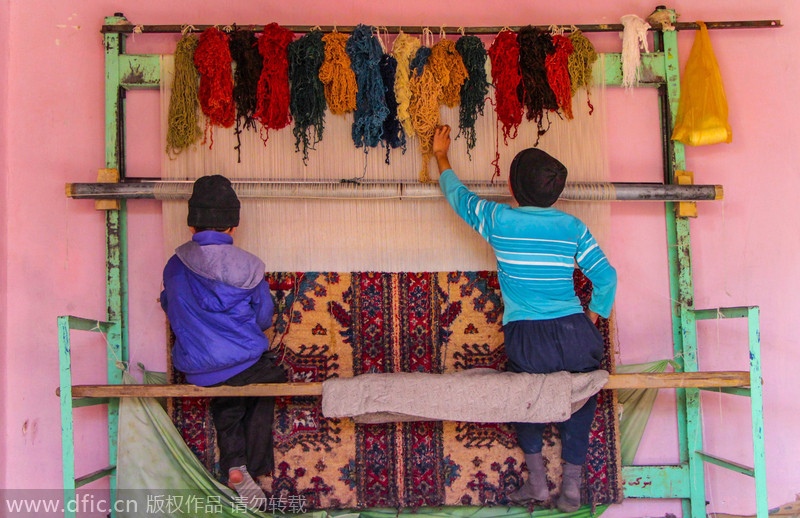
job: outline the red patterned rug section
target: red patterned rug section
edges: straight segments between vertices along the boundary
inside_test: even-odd
[[[502,337],[502,303],[496,272],[350,273],[269,273],[267,277],[276,303],[275,325],[267,333],[291,381],[308,382],[375,372],[419,372],[442,373],[480,367],[504,370],[506,362]],[[351,419],[327,419],[322,417],[319,397],[279,398],[276,405],[275,437],[276,473],[258,480],[269,496],[305,498],[306,509],[327,509],[377,507],[409,508],[449,505],[508,505],[507,494],[519,487],[525,478],[524,458],[511,425],[446,422],[419,422],[356,426]],[[622,501],[614,397],[610,390],[598,394],[598,408],[593,425],[583,491],[584,502],[599,504]],[[205,400],[187,399],[172,403],[172,416],[182,436],[207,467],[216,473],[215,437]],[[554,495],[560,479],[560,443],[554,426],[545,436],[545,455]],[[590,282],[576,271],[575,288],[585,305],[592,291]],[[605,366],[611,370],[613,357],[606,320],[599,327],[606,340]]]

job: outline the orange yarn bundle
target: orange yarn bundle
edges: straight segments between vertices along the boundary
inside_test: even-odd
[[[441,86],[439,101],[449,107],[453,107],[460,103],[460,90],[467,78],[468,74],[462,58],[455,48],[455,42],[447,39],[442,39],[432,47],[427,66],[432,68],[435,79]]]
[[[194,55],[194,63],[201,77],[198,95],[202,111],[208,118],[210,124],[225,127],[231,127],[235,119],[235,107],[233,99],[233,79],[231,65],[232,60],[229,48],[229,36],[212,26],[201,34],[197,48]]]
[[[568,119],[573,119],[572,102],[572,89],[568,66],[570,56],[573,52],[573,46],[570,39],[562,35],[553,35],[553,43],[555,48],[554,52],[546,56],[545,61],[548,82],[556,97],[558,105]]]
[[[345,49],[348,36],[342,33],[335,32],[327,34],[322,38],[325,43],[325,58],[319,70],[319,79],[323,83],[327,104],[332,114],[344,114],[355,110],[356,104],[357,85],[355,75],[351,67],[351,61]]]
[[[263,124],[266,129],[280,129],[288,125],[291,120],[289,109],[290,96],[289,91],[287,47],[294,37],[293,33],[273,22],[266,26],[258,42],[259,51],[263,58],[263,66],[257,89],[257,107],[254,116]]]
[[[437,79],[437,75],[443,77],[445,72],[441,62],[434,67],[429,58],[421,74],[414,70],[409,84],[411,95],[409,107],[410,120],[414,130],[419,139],[421,153],[423,161],[418,181],[425,183],[431,182],[429,171],[429,164],[432,154],[432,144],[434,132],[440,121],[439,106],[439,100],[442,94],[442,83]],[[421,46],[420,50],[426,48]]]

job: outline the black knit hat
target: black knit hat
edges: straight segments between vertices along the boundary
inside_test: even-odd
[[[520,206],[527,206],[548,207],[556,202],[564,188],[567,176],[567,169],[562,163],[540,149],[534,148],[528,148],[518,153],[511,164],[509,179],[513,195]]]
[[[209,228],[227,228],[239,226],[240,208],[241,204],[228,179],[221,175],[199,177],[194,183],[192,195],[188,203],[188,211],[187,224],[192,227]]]

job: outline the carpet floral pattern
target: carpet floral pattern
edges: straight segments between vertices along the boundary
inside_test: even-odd
[[[267,275],[276,305],[275,325],[266,332],[291,382],[310,382],[374,372],[418,372],[443,373],[479,367],[504,370],[506,362],[502,336],[502,303],[496,272],[353,273],[309,272],[301,273],[271,273]],[[352,420],[322,418],[319,397],[278,398],[275,423],[275,474],[258,480],[269,496],[303,497],[307,509],[440,506],[445,505],[508,505],[507,494],[518,488],[525,477],[524,458],[511,425],[450,422],[412,422],[357,426]],[[622,498],[619,462],[618,431],[613,392],[600,392],[584,477],[583,502],[599,504],[617,502]],[[215,438],[205,399],[175,400],[171,406],[172,417],[187,443],[211,471],[215,473]],[[560,476],[560,443],[554,427],[546,434],[544,451],[554,495]],[[591,292],[591,283],[576,270],[576,290],[585,304]],[[599,326],[606,339],[605,368],[612,369],[608,322],[602,319]],[[173,382],[181,382],[180,373],[172,373]],[[486,394],[487,399],[503,395]]]

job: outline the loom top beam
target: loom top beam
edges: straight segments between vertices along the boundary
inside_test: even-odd
[[[465,34],[480,35],[491,35],[499,33],[503,29],[518,31],[521,26],[474,26],[470,27],[432,26],[380,26],[392,35],[402,32],[413,34],[422,34],[425,29],[442,30],[448,34],[460,34],[462,28]],[[181,33],[188,25],[144,25],[121,24],[117,25],[103,25],[100,33]],[[772,28],[782,27],[781,20],[751,20],[749,21],[715,21],[705,22],[708,29]],[[285,25],[283,27],[295,33],[305,33],[317,28],[326,33],[336,31],[344,33],[351,33],[356,26],[320,26],[298,25]],[[574,26],[585,33],[592,32],[622,32],[624,28],[622,24],[583,24]],[[675,30],[699,30],[699,25],[694,22],[679,22],[674,24]],[[190,25],[194,32],[200,32],[216,25]],[[264,25],[248,25],[238,26],[259,32],[264,30]],[[545,30],[549,29],[551,25],[539,25],[533,26]],[[116,15],[122,16],[120,12]]]

